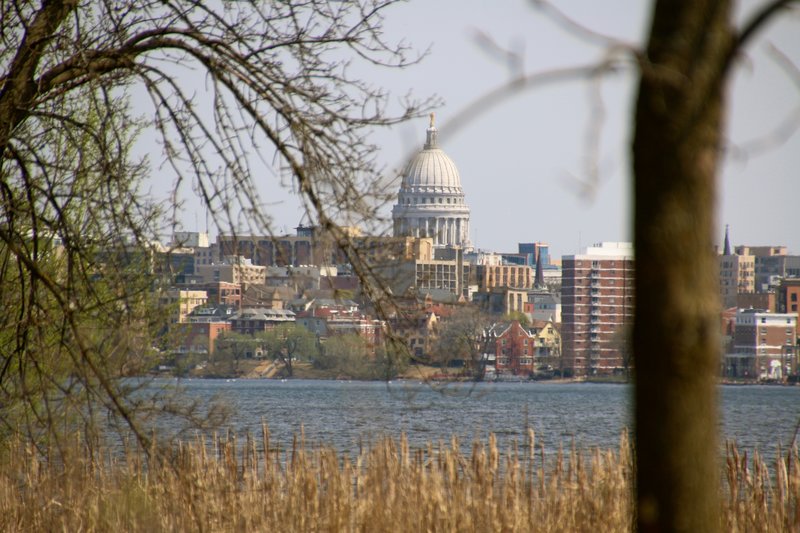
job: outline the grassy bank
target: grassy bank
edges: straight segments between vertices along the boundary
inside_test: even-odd
[[[546,461],[531,432],[527,441],[500,451],[492,436],[487,443],[473,442],[471,453],[461,454],[457,441],[412,451],[404,439],[386,440],[349,458],[324,447],[307,449],[300,440],[284,451],[272,446],[267,429],[259,439],[216,438],[185,443],[171,450],[169,459],[147,460],[145,454],[130,449],[122,458],[80,450],[58,464],[46,462],[19,440],[4,448],[0,468],[0,531],[489,531],[624,531],[630,529],[632,463],[629,444],[623,435],[618,450],[569,451]],[[727,484],[720,499],[725,531],[796,531],[800,526],[800,459],[796,449],[775,459],[772,479],[767,463],[758,456],[747,458],[730,446],[723,474]]]

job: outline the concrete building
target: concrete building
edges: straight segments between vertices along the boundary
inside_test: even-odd
[[[318,227],[299,225],[294,235],[217,235],[217,246],[221,256],[240,256],[251,260],[253,264],[261,266],[276,266],[281,267],[307,265],[336,265],[346,263],[346,258],[342,251],[336,244],[333,238]],[[355,239],[361,234],[357,227],[343,227],[343,233],[349,238]]]
[[[470,211],[466,203],[459,173],[455,164],[439,146],[437,139],[438,134],[432,113],[424,147],[409,163],[405,169],[397,199],[392,211],[394,233],[396,237],[407,236],[432,238],[434,247],[458,247],[464,249],[470,249],[469,232]]]
[[[628,329],[632,326],[634,309],[634,256],[632,244],[605,242],[588,248],[584,254],[563,256],[562,261],[562,336],[565,373],[577,376],[601,374],[625,373],[630,363],[625,338]]]
[[[719,291],[722,308],[736,307],[738,293],[755,293],[755,259],[746,248],[742,247],[739,250],[741,254],[731,251],[728,228],[726,229],[722,254],[718,256],[719,272]]]
[[[173,234],[172,247],[199,248],[205,248],[209,247],[209,236],[207,232],[200,232],[178,231]]]
[[[789,255],[785,246],[742,246],[735,246],[735,254],[742,256],[752,256],[754,260],[754,289],[756,293],[763,293],[773,290],[782,278],[789,277],[800,277],[800,256],[794,255]]]
[[[528,292],[524,289],[516,289],[506,286],[498,286],[486,291],[479,291],[472,294],[472,302],[483,311],[490,314],[501,315],[507,315],[513,313],[524,313],[527,302]]]
[[[771,313],[757,309],[745,309],[737,311],[732,353],[726,354],[724,370],[729,377],[756,378],[763,380],[782,380],[791,373],[796,372],[797,366],[796,340],[797,336],[797,315],[790,313]]]
[[[515,289],[530,289],[534,287],[535,275],[534,271],[530,266],[522,265],[506,265],[476,265],[474,268],[476,276],[476,280],[479,291],[490,291],[496,287],[507,287]]]
[[[539,289],[535,288],[528,291],[527,300],[524,311],[534,321],[543,321],[551,320],[555,323],[560,324],[562,320],[562,306],[560,297],[546,289]]]
[[[186,322],[186,318],[195,308],[207,305],[208,297],[206,290],[189,290],[174,288],[168,290],[159,297],[159,305],[167,307],[172,307],[170,323],[181,323]]]
[[[222,263],[216,263],[209,265],[196,265],[196,273],[202,283],[208,283],[225,282],[238,285],[249,284],[264,285],[266,282],[266,267],[253,264],[251,260],[240,256],[227,256]]]
[[[797,322],[800,323],[800,277],[794,277],[781,280],[776,290],[776,307],[779,312],[792,314],[797,317]]]

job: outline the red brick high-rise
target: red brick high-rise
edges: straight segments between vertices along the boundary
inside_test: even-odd
[[[588,248],[585,254],[564,256],[562,260],[562,342],[565,374],[577,376],[624,374],[631,363],[626,338],[633,323],[634,303],[634,258],[632,245],[628,243],[611,243],[605,242]]]

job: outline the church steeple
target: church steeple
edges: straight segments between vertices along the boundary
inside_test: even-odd
[[[726,223],[724,242],[723,249],[723,255],[727,255],[725,256],[731,255],[731,250],[729,238],[729,227]]]
[[[543,272],[541,252],[537,250],[537,254],[535,274],[535,278],[534,287],[537,288],[544,288],[545,286],[543,276]]]

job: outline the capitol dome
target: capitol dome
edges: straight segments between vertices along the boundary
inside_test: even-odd
[[[403,186],[407,191],[411,189],[429,191],[435,191],[462,192],[460,176],[455,164],[450,158],[436,143],[436,128],[428,128],[427,133],[427,140],[423,149],[410,161],[405,170]]]
[[[466,204],[457,167],[450,157],[438,146],[433,114],[431,114],[431,121],[423,149],[410,161],[404,172],[397,203],[392,212],[395,236],[431,237],[437,247],[455,246],[469,248],[469,209]]]

